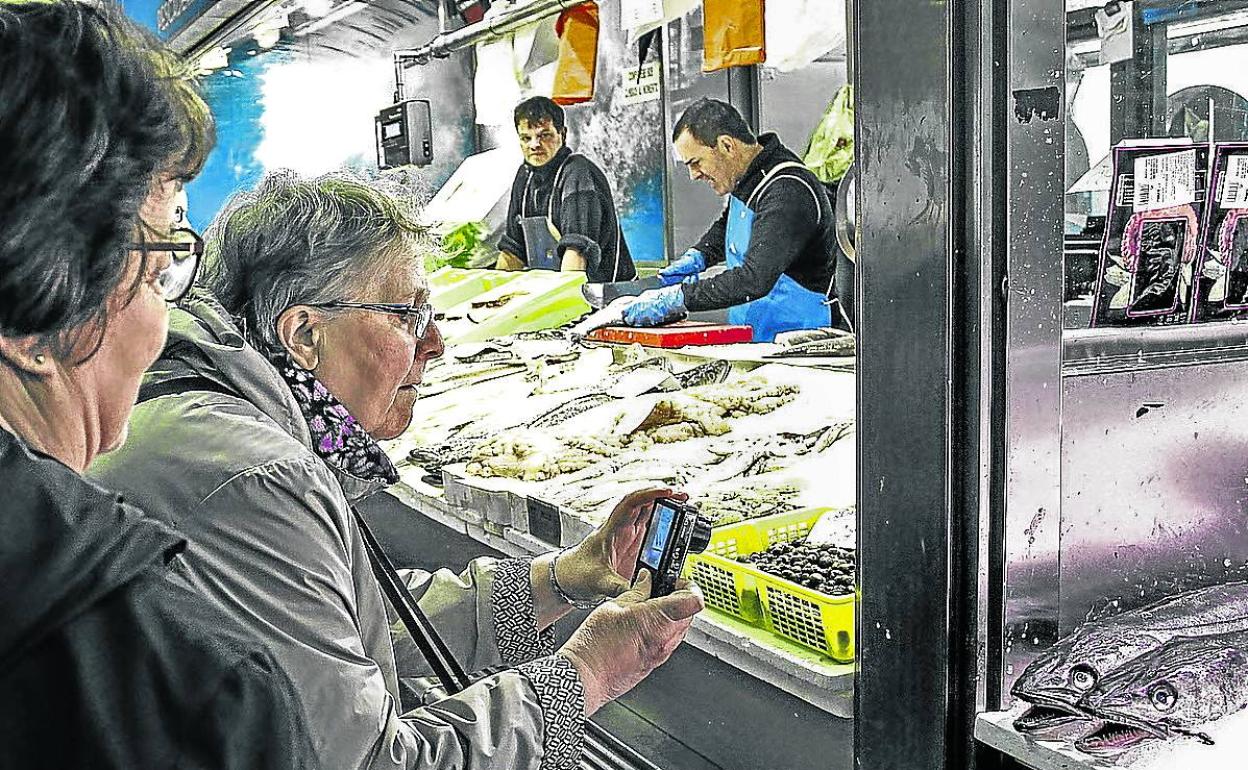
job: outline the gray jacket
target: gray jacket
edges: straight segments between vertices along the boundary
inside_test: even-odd
[[[202,376],[238,396],[202,390],[159,396],[136,407],[125,446],[97,461],[90,474],[181,530],[192,543],[184,559],[198,588],[220,599],[228,611],[256,630],[294,679],[307,705],[315,746],[327,768],[551,768],[576,766],[583,734],[583,689],[573,666],[551,653],[551,637],[537,632],[527,560],[477,559],[463,572],[412,573],[408,587],[458,659],[469,672],[500,664],[518,667],[484,679],[458,694],[400,716],[397,678],[431,673],[412,640],[393,628],[349,505],[381,487],[331,467],[312,450],[312,435],[292,391],[272,364],[245,342],[225,312],[209,296],[199,295],[171,314],[169,345],[148,375],[147,383]]]

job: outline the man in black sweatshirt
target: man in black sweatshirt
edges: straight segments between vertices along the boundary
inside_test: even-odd
[[[547,97],[532,97],[516,107],[513,115],[525,160],[512,185],[505,229],[499,244],[500,254],[496,267],[504,270],[543,269],[586,272],[589,281],[598,283],[634,279],[637,273],[621,231],[611,189],[604,173],[587,157],[574,153],[566,145],[566,127],[563,109]]]
[[[836,251],[833,208],[824,186],[773,133],[755,137],[741,116],[729,103],[704,98],[690,106],[677,123],[672,134],[676,152],[694,180],[703,180],[719,195],[728,196],[728,206],[699,242],[660,273],[666,286],[643,294],[623,312],[626,324],[651,327],[680,319],[688,312],[729,308],[729,322],[752,326],[754,341],[772,341],[779,332],[846,324],[836,306],[833,279]],[[728,270],[707,279],[698,278],[708,266],[725,263]]]

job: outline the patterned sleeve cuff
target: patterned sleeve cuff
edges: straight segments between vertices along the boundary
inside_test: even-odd
[[[543,758],[540,770],[560,770],[577,767],[582,753],[585,718],[585,697],[584,688],[576,669],[568,659],[558,655],[550,655],[519,666],[516,670],[527,678],[536,693],[543,715]]]
[[[506,559],[497,562],[491,598],[491,606],[500,658],[505,665],[514,666],[552,653],[554,649],[554,637],[552,627],[538,632],[531,580],[532,559]]]

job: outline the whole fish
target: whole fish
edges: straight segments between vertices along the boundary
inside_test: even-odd
[[[513,362],[518,360],[515,354],[506,350],[499,350],[487,348],[470,353],[460,354],[453,355],[457,361],[469,364],[477,364],[507,362]]]
[[[731,363],[725,360],[714,360],[674,375],[680,388],[685,388],[720,383],[726,380],[731,371]]]
[[[1011,689],[1012,695],[1034,705],[1013,724],[1022,733],[1046,730],[1090,717],[1079,703],[1103,678],[1129,661],[1156,650],[1173,638],[1213,635],[1248,630],[1248,582],[1239,581],[1186,592],[1140,608],[1086,623],[1048,649],[1027,667]]]
[[[555,426],[600,405],[614,400],[613,396],[603,393],[590,393],[578,397],[559,405],[528,422],[526,428],[543,428]]]
[[[409,450],[408,459],[412,464],[419,466],[432,473],[437,473],[445,466],[468,461],[476,448],[483,440],[484,436],[474,435],[466,435],[451,438],[435,446],[419,447]]]
[[[1107,676],[1080,701],[1081,707],[1103,721],[1101,728],[1075,742],[1076,749],[1092,754],[1116,754],[1150,741],[1171,739],[1177,736],[1194,737],[1209,745],[1214,742],[1209,736],[1194,729],[1248,707],[1248,630],[1224,634],[1175,638],[1153,651],[1128,662]]]
[[[837,336],[825,339],[819,339],[799,343],[769,354],[763,357],[770,359],[778,359],[804,357],[826,357],[853,356],[855,352],[855,338],[853,334],[845,333]]]

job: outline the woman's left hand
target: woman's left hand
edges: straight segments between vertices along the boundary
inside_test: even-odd
[[[629,589],[655,499],[672,498],[682,502],[688,499],[688,495],[665,488],[653,488],[627,494],[615,507],[604,524],[592,533],[581,543],[560,556],[556,563],[556,576],[561,587],[577,601],[590,601],[601,597],[614,598]]]

